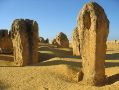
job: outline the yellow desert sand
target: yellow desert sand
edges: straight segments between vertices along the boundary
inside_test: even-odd
[[[10,29],[2,29],[0,30],[0,90],[119,90],[119,41],[114,39],[119,39],[117,34],[118,32],[117,30],[115,34],[113,30],[114,30],[114,28],[112,29],[112,25],[114,27],[112,23],[112,17],[110,18],[110,16],[117,17],[115,15],[119,16],[117,14],[118,12],[116,12],[117,13],[112,15],[109,13],[109,11],[118,11],[114,9],[109,8],[110,7],[104,4],[104,6],[110,9],[108,10],[105,8],[105,10],[103,8],[103,4],[100,3],[101,1],[99,2],[101,5],[98,4],[98,3],[94,2],[91,1],[88,3],[82,1],[82,4],[80,4],[81,2],[76,3],[76,1],[74,2],[72,1],[72,3],[70,2],[70,4],[68,6],[70,6],[70,8],[67,8],[67,10],[65,10],[65,7],[68,7],[66,6],[66,3],[64,4],[65,7],[62,7],[63,10],[65,10],[65,12],[59,12],[62,11],[62,10],[58,9],[60,7],[61,8],[62,4],[59,3],[55,3],[55,6],[56,8],[52,7],[51,11],[49,11],[49,7],[54,6],[53,4],[54,4],[55,1],[53,1],[53,4],[51,4],[51,6],[49,6],[49,3],[45,2],[45,4],[42,6],[42,5],[40,5],[41,2],[38,3],[38,6],[41,6],[37,11],[35,7],[34,9],[28,7],[30,5],[30,7],[32,7],[33,4],[36,6],[35,3],[37,4],[37,2],[22,5],[24,3],[16,2],[19,3],[19,5],[15,4],[12,5],[12,3],[10,2],[11,5],[14,6],[14,7],[12,7],[13,10],[10,9],[9,16],[13,16],[12,18],[23,17],[25,18],[27,16],[29,19],[23,19],[23,18],[16,19],[13,22]],[[68,13],[66,11],[71,11],[71,10],[74,12],[75,10],[73,9],[73,7],[76,7],[76,5],[73,5],[73,2],[79,6],[77,8],[81,8],[81,6],[82,4],[86,3],[80,11],[78,16],[75,25],[72,23],[71,25],[70,22],[73,22],[73,21],[69,21],[70,19],[74,19],[72,17],[68,18],[67,16],[65,16],[66,12],[68,16],[72,13]],[[43,23],[45,20],[48,20],[48,21],[46,21],[48,23],[48,25],[40,24],[41,30],[43,30],[43,32],[42,31],[40,31],[38,23],[39,23],[39,20],[38,19],[40,17],[40,22]],[[70,30],[72,27],[76,27],[76,30],[74,30],[74,32],[72,36],[73,39],[72,39],[73,41],[70,41],[71,40],[71,35],[69,35]],[[21,6],[23,6],[23,10],[20,9],[20,13],[14,11],[14,7],[16,8],[16,6],[22,8]],[[51,33],[57,33],[55,31],[52,30],[60,31],[60,33],[53,39],[53,37]],[[52,44],[49,43],[49,41],[51,38],[54,40],[52,41]],[[12,11],[14,11],[15,12],[14,15],[10,15],[11,12],[13,14]],[[25,10],[26,9],[26,6],[28,4],[27,8],[29,8],[29,10]],[[43,33],[44,32],[45,36],[41,37]],[[11,7],[9,5],[5,4],[5,6]],[[25,14],[25,17],[19,13]],[[67,17],[68,21],[62,21],[65,20],[66,18]],[[47,39],[44,39],[45,36],[48,36]],[[2,11],[9,12],[5,9]],[[42,9],[44,9],[43,11],[42,10],[40,10],[41,7],[43,7]],[[30,11],[32,14],[28,14],[28,12]],[[48,26],[53,26],[53,28],[50,28]],[[115,41],[107,41],[107,39]],[[38,17],[36,12],[41,11],[38,13]],[[19,16],[15,17],[17,13]],[[115,26],[117,24],[117,22],[114,23]],[[44,9],[44,6],[48,6]],[[33,9],[33,11],[36,11],[36,12],[32,12],[32,9]],[[107,11],[108,14],[107,15],[105,11]],[[42,12],[48,12],[47,14]],[[8,14],[6,14],[1,17],[3,17]],[[45,27],[44,30],[42,26],[44,26]],[[4,20],[1,22],[5,21],[8,22],[8,21]],[[71,16],[76,16],[73,14]],[[48,19],[50,18],[51,19],[51,21],[49,20]],[[64,22],[68,22],[66,23],[66,26]],[[38,18],[35,20],[35,17]],[[62,18],[60,17],[64,17],[65,19]],[[53,25],[52,22],[55,22]],[[56,15],[55,14],[58,14],[59,16]],[[53,17],[53,19],[51,19],[51,17]],[[109,38],[108,38],[108,34],[109,34]],[[0,25],[2,25],[3,23],[0,24]],[[63,33],[64,31],[66,34]],[[113,35],[113,37],[111,36],[110,35]],[[23,13],[23,11],[26,11]],[[24,13],[27,12],[27,14]],[[50,16],[50,13],[51,13],[51,16]],[[45,16],[45,15],[48,15],[48,16]],[[53,21],[53,20],[56,20],[56,21]],[[17,9],[18,12],[19,10]],[[56,13],[54,13],[54,12],[56,12]],[[64,14],[64,16],[62,16]]]
[[[93,86],[87,86],[85,85],[81,82],[77,82],[77,72],[78,74],[80,67],[81,69],[81,62],[82,62],[80,57],[72,56],[72,49],[68,48],[56,48],[52,45],[44,44],[40,44],[39,48],[40,50],[40,56],[39,60],[44,60],[43,62],[39,62],[39,64],[30,66],[18,67],[0,67],[0,90],[119,90],[119,49],[118,44],[109,44],[108,47],[107,51],[105,67],[106,69],[106,74],[108,78],[106,85],[102,86],[97,86],[99,87]],[[2,55],[4,54],[0,55],[0,66],[3,65],[12,65],[13,56],[11,55]]]

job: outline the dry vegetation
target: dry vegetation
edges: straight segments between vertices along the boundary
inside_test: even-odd
[[[77,82],[77,74],[81,66],[81,59],[80,57],[72,56],[72,49],[66,48],[55,48],[54,46],[50,45],[43,44],[39,46],[40,51],[39,52],[41,53],[39,57],[41,57],[38,59],[43,61],[39,63],[40,64],[30,66],[20,67],[0,67],[0,90],[119,90],[119,47],[112,45],[113,49],[108,45],[107,53],[106,57],[105,69],[106,67],[106,74],[108,78],[105,86],[101,86],[97,87],[93,86],[87,86],[82,83],[84,82]],[[12,59],[13,61],[13,56],[11,55],[0,55],[0,65],[13,65]]]

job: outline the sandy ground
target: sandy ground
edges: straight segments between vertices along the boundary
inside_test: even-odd
[[[61,48],[59,49],[55,48],[51,45],[41,45],[39,48],[41,54],[39,54],[39,61],[43,61],[39,63],[40,64],[30,66],[20,67],[0,67],[0,90],[119,90],[119,47],[113,45],[108,47],[107,51],[105,67],[106,69],[106,74],[108,78],[106,85],[102,86],[94,87],[96,86],[89,86],[85,85],[81,82],[77,82],[77,74],[79,70],[81,67],[81,58],[79,57],[72,56],[72,50],[70,49],[65,49]],[[13,65],[13,56],[11,55],[0,55],[0,66],[3,65],[1,66]]]

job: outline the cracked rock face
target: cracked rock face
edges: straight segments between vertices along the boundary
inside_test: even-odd
[[[18,66],[22,66],[30,64],[34,64],[38,62],[38,52],[37,54],[38,48],[38,26],[37,22],[32,20],[27,19],[23,20],[25,19],[18,19],[14,20],[14,21],[12,25],[11,34],[13,44],[14,54],[14,61],[17,67]]]
[[[73,54],[75,56],[80,56],[80,44],[79,35],[78,28],[76,27],[73,32],[72,37],[72,42]]]
[[[106,47],[106,43],[109,31],[109,21],[102,7],[101,6],[94,2],[90,2],[84,6],[80,12],[78,19],[78,25],[77,25],[79,30],[80,48],[81,56],[83,60],[82,63],[84,76],[83,79],[85,82],[86,83],[92,85],[102,84],[104,82],[105,78],[105,70],[104,65],[105,61]]]
[[[53,41],[54,41],[54,43],[58,46],[56,47],[64,48],[68,48],[69,46],[69,41],[67,37],[64,33],[60,32]]]

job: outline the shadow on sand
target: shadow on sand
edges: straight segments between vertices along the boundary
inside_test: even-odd
[[[12,55],[4,54],[0,54],[0,60],[10,61],[14,61],[14,56]]]
[[[64,64],[65,65],[69,65],[73,67],[75,66],[76,67],[81,67],[82,66],[81,62],[68,61],[59,60],[55,60],[53,61],[49,61],[40,63],[39,66],[45,66],[58,65]]]
[[[42,51],[41,52],[39,50],[38,55],[39,55],[39,60],[41,62],[41,61],[46,61],[47,60],[55,57],[59,57],[59,58],[74,58],[74,59],[81,59],[81,57],[80,56],[73,56],[73,54],[72,51],[65,51],[65,50],[61,50],[57,48],[50,48],[50,47],[47,47],[47,49],[45,49],[45,50],[43,49],[43,51],[45,51],[45,53],[42,53]],[[51,53],[48,53],[49,50]],[[44,47],[43,47],[44,48]],[[42,48],[41,49],[42,49]],[[52,53],[52,54],[51,54]]]
[[[114,67],[119,66],[119,62],[105,62],[105,68]]]
[[[119,53],[115,53],[111,54],[106,54],[106,59],[109,60],[119,60]]]
[[[2,82],[1,80],[0,83],[0,90],[5,90],[9,88],[11,86],[7,84]]]
[[[114,67],[119,66],[119,53],[114,53],[112,54],[106,54],[106,60],[108,61],[105,62],[105,66],[106,68],[110,67]],[[115,61],[116,59],[116,63]]]
[[[119,73],[116,74],[108,77],[107,78],[107,79],[106,83],[107,81],[106,85],[109,85],[114,83],[118,81],[119,81]]]

